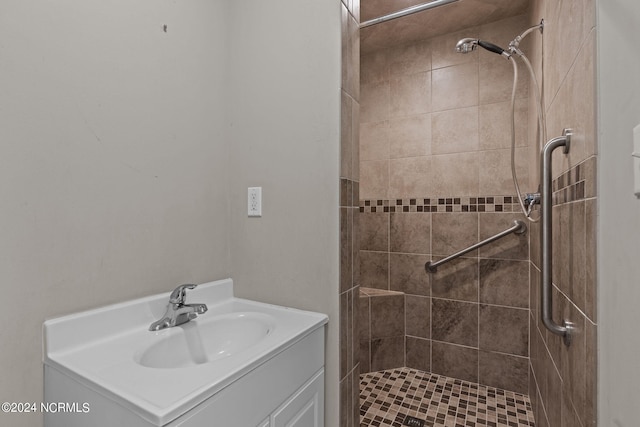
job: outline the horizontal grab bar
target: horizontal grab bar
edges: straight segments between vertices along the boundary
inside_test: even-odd
[[[482,241],[436,262],[432,262],[430,261],[425,264],[425,270],[429,273],[434,273],[437,271],[437,267],[461,256],[471,251],[495,241],[512,233],[518,234],[522,234],[526,232],[527,228],[525,223],[519,220],[515,220],[512,227]]]

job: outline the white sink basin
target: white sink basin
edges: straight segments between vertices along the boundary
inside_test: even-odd
[[[320,328],[328,321],[326,315],[235,298],[231,278],[201,285],[187,292],[187,303],[202,303],[208,306],[207,312],[182,325],[154,332],[148,330],[150,324],[164,315],[169,298],[169,292],[47,321],[44,325],[44,362],[46,368],[53,369],[130,410],[153,425],[164,425],[212,396]]]
[[[274,330],[275,320],[273,316],[256,312],[241,313],[213,316],[202,315],[201,321],[197,322],[192,321],[170,329],[165,337],[142,350],[134,356],[135,361],[144,367],[166,369],[194,367],[198,365],[217,361],[223,358],[231,357],[258,344],[263,340]]]

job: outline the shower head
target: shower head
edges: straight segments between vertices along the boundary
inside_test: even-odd
[[[476,50],[478,43],[479,39],[468,38],[464,38],[459,41],[456,45],[456,52],[465,54],[473,51]]]
[[[511,54],[500,47],[491,43],[483,41],[478,39],[470,38],[464,38],[459,41],[456,45],[456,52],[465,54],[473,51],[479,46],[487,50],[492,52],[506,57],[507,59],[511,57]]]

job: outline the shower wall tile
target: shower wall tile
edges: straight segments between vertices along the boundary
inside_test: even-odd
[[[405,338],[404,336],[399,336],[397,337],[373,339],[371,342],[371,371],[377,371],[405,366],[404,344]]]
[[[436,155],[431,156],[431,174],[432,178],[431,187],[432,191],[431,195],[440,197],[452,194],[464,196],[477,196],[479,193],[479,174],[480,166],[478,162],[477,153],[471,152],[460,153]]]
[[[339,175],[340,195],[340,251],[338,335],[340,348],[338,361],[339,365],[339,413],[340,427],[354,427],[359,425],[358,405],[359,379],[361,352],[360,334],[362,319],[360,319],[359,277],[360,267],[359,211],[360,189],[359,183],[360,173],[360,124],[361,120],[360,107],[360,65],[359,0],[344,0],[341,5],[341,114]],[[370,100],[384,95],[384,91],[374,91],[370,94]]]
[[[433,230],[432,241],[432,248],[433,254],[447,256],[478,242],[478,214],[470,213],[456,213],[446,214],[436,213],[432,215]],[[472,256],[477,255],[477,251],[471,251],[466,256]]]
[[[412,295],[406,295],[405,300],[406,335],[419,338],[431,339],[431,300],[427,297]]]
[[[478,135],[478,106],[464,108],[432,113],[432,154],[445,154],[477,151],[479,146]]]
[[[509,101],[511,98],[513,78],[513,70],[510,61],[490,60],[479,62],[479,98],[480,104],[487,104],[499,102]],[[516,96],[519,98],[528,98],[528,78],[519,78],[516,90]]]
[[[347,80],[345,88],[350,95],[356,100],[360,101],[360,37],[359,24],[353,15],[350,12],[347,23],[348,39],[346,60],[348,61],[347,66]]]
[[[511,101],[505,101],[488,104],[484,104],[479,107],[479,148],[482,150],[502,149],[511,148],[511,127],[509,118],[511,113]],[[528,116],[529,100],[526,98],[517,98],[515,106],[516,108],[515,113],[516,147],[528,147]],[[527,182],[523,177],[522,181]]]
[[[378,82],[363,84],[361,88],[361,97],[360,101],[361,111],[361,123],[378,122],[386,120],[389,116],[390,108],[390,85],[388,81],[381,82]]]
[[[388,251],[389,245],[389,213],[362,213],[359,215],[360,227],[360,249],[371,251]]]
[[[431,71],[405,75],[392,76],[390,79],[390,98],[389,117],[393,118],[410,116],[427,113],[431,112]]]
[[[399,336],[405,336],[404,307],[404,294],[398,294],[396,295],[388,295],[372,296],[370,299],[371,323],[371,339]]]
[[[354,100],[352,103],[352,119],[353,121],[352,128],[351,149],[352,165],[351,179],[357,182],[359,180],[360,158],[359,142],[360,140],[360,105],[358,101]]]
[[[389,56],[389,70],[390,76],[399,76],[412,75],[420,72],[431,71],[431,43],[428,39],[407,45],[401,46],[395,49],[390,49]]]
[[[352,281],[352,265],[353,261],[352,256],[353,255],[352,246],[353,242],[351,238],[353,225],[353,216],[352,209],[344,208],[340,208],[340,291],[343,292],[349,289],[353,286]]]
[[[433,112],[459,108],[469,107],[478,105],[478,86],[479,82],[478,69],[478,65],[475,61],[444,68],[434,69],[432,73],[433,97]]]
[[[496,149],[494,150],[488,150],[478,153],[479,161],[482,166],[479,170],[479,194],[508,194],[514,191],[514,187],[511,169],[511,149]],[[528,181],[529,165],[527,161],[528,148],[523,147],[521,148],[516,148],[515,158],[516,162],[516,170],[518,181],[523,183]]]
[[[585,202],[582,201],[568,204],[569,207],[570,227],[567,232],[571,246],[570,252],[568,256],[568,260],[570,264],[570,292],[568,296],[577,307],[586,313],[586,219]]]
[[[595,199],[585,200],[585,276],[585,312],[590,320],[596,322],[597,304],[597,241],[596,227],[597,215],[597,205]]]
[[[430,157],[425,156],[423,157],[414,157],[395,159],[389,160],[389,194],[393,194],[394,197],[403,198],[415,197],[422,194],[431,194],[431,167],[432,161]]]
[[[365,293],[364,293],[362,288],[360,287],[358,297],[359,301],[358,306],[359,309],[357,313],[358,337],[359,341],[370,341],[371,337],[370,322],[371,317],[370,314],[370,297]]]
[[[415,369],[419,369],[427,372],[431,372],[431,341],[426,339],[422,339],[410,336],[407,336],[405,343],[406,347],[405,351],[406,355],[406,366],[409,366]]]
[[[564,346],[563,350],[561,366],[562,366],[561,374],[564,381],[564,390],[578,414],[585,414],[586,406],[586,378],[587,374],[586,369],[586,320],[579,311],[573,304],[567,304],[566,314],[565,318],[570,319],[575,326],[572,336],[572,345],[568,348]]]
[[[390,253],[389,258],[389,268],[390,272],[389,284],[390,290],[402,292],[409,295],[429,296],[431,293],[429,278],[425,273],[425,263],[430,260],[430,256],[426,255]]]
[[[432,298],[432,339],[434,340],[463,345],[477,348],[478,344],[478,305],[472,303]]]
[[[431,253],[430,247],[431,227],[431,215],[423,213],[392,213],[390,216],[390,251],[395,252],[421,254],[427,254]]]
[[[525,357],[518,357],[510,355],[483,351],[479,351],[479,383],[494,387],[511,390],[524,394],[528,394],[528,359]]]
[[[343,89],[341,92],[341,137],[340,176],[346,178],[352,179],[353,173],[353,155],[352,151],[353,145],[353,107],[352,109],[353,100]]]
[[[472,348],[449,344],[441,342],[432,341],[431,366],[431,371],[435,373],[465,380],[472,382],[478,382],[478,369],[479,355],[477,350]]]
[[[391,119],[388,125],[388,135],[393,136],[388,138],[388,155],[390,159],[410,157],[418,157],[430,155],[432,151],[432,123],[431,114],[423,114],[410,117]]]
[[[493,259],[479,259],[479,287],[480,285],[479,298],[481,303],[522,308],[529,308],[529,262],[525,260],[520,261]]]
[[[362,161],[360,167],[360,196],[364,199],[386,199],[388,194],[389,180],[389,160],[381,160],[379,161]]]
[[[431,293],[433,297],[473,302],[478,302],[478,258],[458,258],[447,263],[439,267],[437,273],[429,275],[431,283]],[[433,257],[433,261],[437,261],[441,257]]]
[[[389,50],[382,50],[366,54],[367,55],[362,55],[361,59],[360,78],[362,86],[372,83],[377,83],[384,82],[389,80]]]
[[[389,263],[389,254],[386,252],[382,252],[360,251],[360,280],[363,287],[381,289],[388,289]]]
[[[529,312],[525,309],[519,309],[481,304],[479,310],[480,310],[479,323],[479,349],[498,352],[527,357],[529,348]]]

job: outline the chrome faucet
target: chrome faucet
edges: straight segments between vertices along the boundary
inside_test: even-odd
[[[186,289],[193,289],[198,285],[192,284],[185,284],[179,286],[171,293],[168,306],[166,311],[162,318],[152,323],[149,328],[150,331],[156,331],[180,325],[196,318],[198,314],[204,314],[207,310],[206,304],[185,304],[186,294]]]

